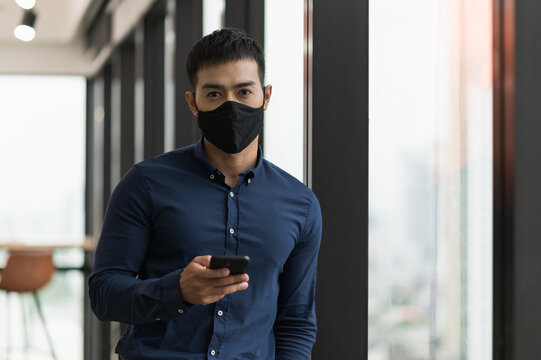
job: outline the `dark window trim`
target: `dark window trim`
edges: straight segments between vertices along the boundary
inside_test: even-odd
[[[225,13],[225,27],[237,28],[243,30],[248,34],[264,49],[265,47],[264,39],[265,29],[265,0],[226,0]],[[264,153],[264,143],[265,133],[263,129],[258,140]]]
[[[513,347],[512,333],[513,305],[513,246],[511,242],[513,237],[514,169],[514,74],[514,0],[494,0],[493,11],[493,40],[494,44],[493,63],[493,161],[493,334],[493,356],[494,360],[512,359]]]
[[[185,92],[193,90],[188,78],[186,67],[186,60],[191,49],[196,42],[200,40],[203,34],[202,27],[203,6],[201,0],[186,0],[177,2],[175,22],[176,38],[175,61],[175,145],[178,147],[186,146],[195,142],[200,138],[200,133],[197,123],[186,102],[185,97]]]
[[[539,103],[541,96],[541,48],[538,40],[541,36],[541,3],[537,0],[494,0],[494,193],[494,278],[493,351],[495,360],[528,359],[541,358],[541,350],[538,343],[541,332],[541,323],[539,319],[539,305],[541,301],[541,229],[539,222],[541,211],[541,192],[538,187],[541,182],[541,164],[538,158],[541,110]]]
[[[133,37],[129,37],[120,47],[121,57],[121,113],[120,158],[120,175],[123,176],[131,167],[135,161],[135,46]]]
[[[318,334],[312,356],[313,360],[326,359],[366,359],[368,342],[367,316],[368,310],[368,0],[353,1],[345,0],[313,0],[313,32],[313,36],[312,129],[312,153],[313,157],[312,180],[313,189],[319,199],[323,215],[323,236],[319,256],[316,304],[318,320]]]
[[[260,46],[264,47],[264,33],[265,15],[264,17],[265,0],[226,0],[225,17],[225,26],[245,30]]]
[[[104,117],[103,121],[104,125],[103,144],[103,180],[103,194],[101,219],[103,219],[112,189],[111,186],[111,156],[112,152],[111,141],[112,96],[111,86],[112,84],[112,69],[111,64],[106,64],[103,70],[104,90]]]
[[[104,134],[96,133],[96,122],[105,121],[105,112],[97,114],[96,109],[104,110],[106,108],[105,73],[101,71],[99,75],[87,80],[87,120],[86,148],[88,152],[86,156],[86,201],[85,210],[86,214],[85,227],[85,233],[90,236],[94,235],[99,231],[98,226],[103,218],[101,210],[104,206],[100,204],[102,200],[100,184],[104,183],[106,178],[103,173],[103,169],[98,168],[103,164],[98,155],[103,153],[97,150],[104,147]],[[85,360],[100,360],[109,358],[110,352],[110,322],[102,322],[98,320],[91,310],[89,297],[85,295],[83,312],[84,330],[84,336],[83,351]],[[84,293],[88,295],[88,281],[94,261],[92,251],[85,251],[83,270],[84,280]]]
[[[86,125],[85,142],[86,142],[85,149],[86,153],[85,154],[85,235],[93,235],[93,209],[94,207],[93,196],[94,178],[93,180],[94,173],[93,169],[94,165],[94,160],[93,156],[94,150],[94,89],[94,79],[87,79],[86,90]]]
[[[167,2],[163,0],[158,0],[149,11],[144,20],[144,63],[145,101],[144,142],[144,159],[164,153],[165,108],[164,103],[165,89],[165,71],[164,67],[165,57],[165,17],[167,14]]]

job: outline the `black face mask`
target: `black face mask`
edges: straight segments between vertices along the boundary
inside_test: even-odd
[[[263,127],[263,105],[258,108],[253,108],[237,102],[227,101],[214,110],[208,111],[198,111],[198,124],[203,136],[214,145],[223,151],[230,154],[238,153],[245,149],[256,137],[261,131]]]

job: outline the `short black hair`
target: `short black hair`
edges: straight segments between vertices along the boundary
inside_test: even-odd
[[[205,36],[195,44],[188,56],[186,65],[189,79],[194,90],[197,82],[197,72],[208,66],[246,59],[252,59],[256,61],[258,66],[258,72],[261,84],[264,85],[265,64],[264,57],[264,53],[260,45],[245,32],[241,30],[233,28],[225,28],[214,32]]]

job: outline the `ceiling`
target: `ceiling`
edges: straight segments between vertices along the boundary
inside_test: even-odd
[[[92,0],[38,0],[34,10],[37,16],[35,24],[36,36],[32,42],[28,43],[24,43],[14,37],[13,30],[20,22],[22,18],[24,10],[19,7],[14,0],[0,0],[0,51],[3,44],[31,46],[36,45],[67,45],[74,41],[78,34],[81,22]]]
[[[0,0],[0,74],[65,75],[74,75],[93,76],[108,59],[113,50],[143,17],[156,0],[38,0],[34,10],[36,14],[36,20],[35,24],[36,36],[32,42],[23,42],[14,37],[13,30],[21,22],[24,12],[13,0]],[[98,54],[87,51],[83,35],[97,15],[102,10],[111,16],[111,38],[106,46],[103,46]]]

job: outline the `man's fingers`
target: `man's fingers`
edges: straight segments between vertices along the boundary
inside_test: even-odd
[[[205,278],[220,278],[229,276],[230,272],[228,268],[216,269],[211,269],[207,267],[210,266],[211,255],[206,255],[204,256],[198,256],[193,259],[192,263],[196,265],[200,271],[201,271],[199,275]]]
[[[204,278],[217,278],[224,277],[229,275],[229,269],[209,269],[210,261],[211,257],[209,254],[204,256],[198,256],[193,259],[189,266],[191,265],[193,269],[197,269],[198,273],[197,276],[200,276]]]
[[[248,282],[249,278],[248,274],[242,274],[240,275],[236,275],[219,278],[215,279],[213,285],[217,287],[222,286],[226,286],[238,283],[244,282]]]
[[[209,296],[223,296],[247,289],[249,285],[248,286],[248,282],[240,282],[242,283],[237,283],[225,286],[221,286],[215,287],[210,290]]]
[[[247,289],[249,285],[247,282],[242,282],[240,283],[236,283],[232,285],[211,288],[204,297],[202,297],[200,304],[202,305],[206,305],[217,302],[227,295],[230,294]]]
[[[226,295],[248,288],[248,284],[249,278],[248,274],[230,275],[230,270],[226,268],[218,269],[209,269],[211,256],[207,255],[195,257],[190,263],[182,272],[179,281],[182,296],[185,301],[195,304],[206,305],[218,301]]]
[[[200,275],[205,278],[209,279],[216,278],[223,278],[229,276],[230,271],[226,268],[220,269],[212,269],[206,268],[201,271]]]

